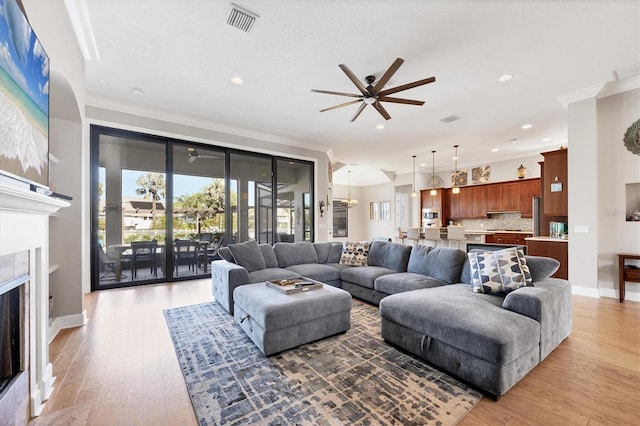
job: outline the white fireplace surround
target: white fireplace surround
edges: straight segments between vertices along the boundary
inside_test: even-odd
[[[38,416],[43,408],[43,403],[50,397],[54,380],[52,366],[49,359],[48,332],[49,256],[49,217],[60,209],[71,206],[68,202],[33,192],[27,189],[0,182],[0,256],[7,255],[23,251],[29,251],[29,295],[30,330],[29,337],[29,392],[31,416]]]

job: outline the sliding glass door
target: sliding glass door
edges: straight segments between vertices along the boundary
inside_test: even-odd
[[[97,231],[92,244],[96,261],[94,265],[98,268],[97,287],[118,285],[124,282],[137,282],[164,281],[166,277],[166,148],[166,144],[153,138],[138,136],[100,134],[97,153],[98,167],[94,172],[97,176],[97,183],[94,187],[94,223],[97,223]]]
[[[254,239],[260,243],[313,241],[313,164],[305,161],[282,158],[97,126],[91,126],[92,258],[92,290],[205,277],[210,274],[209,263],[218,258],[219,247]]]

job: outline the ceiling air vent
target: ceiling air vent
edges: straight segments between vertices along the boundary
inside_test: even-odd
[[[445,117],[440,119],[441,122],[445,123],[449,123],[460,119],[460,117],[456,115],[451,115],[447,117]]]
[[[259,16],[256,14],[231,3],[229,11],[229,15],[227,19],[227,24],[233,27],[241,30],[248,33],[250,32],[254,24]]]

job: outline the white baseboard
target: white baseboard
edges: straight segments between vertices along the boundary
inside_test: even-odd
[[[616,299],[619,299],[619,295],[618,290],[609,288],[605,288],[597,289],[589,287],[572,286],[572,294],[596,298],[604,297]],[[625,300],[637,302],[640,302],[640,292],[635,291],[631,291],[627,288],[625,292]]]
[[[60,330],[70,328],[82,326],[86,324],[88,320],[86,310],[81,313],[83,314],[78,314],[56,317],[52,321],[49,326],[48,343],[51,343],[55,337],[56,337]]]
[[[612,289],[600,289],[600,297],[606,297],[610,298],[619,299],[619,291]],[[627,289],[625,289],[625,301],[629,301],[640,302],[640,292],[630,291]]]
[[[572,294],[590,297],[596,298],[600,298],[600,294],[597,288],[585,287],[583,287],[572,285]]]

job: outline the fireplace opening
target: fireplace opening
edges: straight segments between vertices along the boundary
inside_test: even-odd
[[[24,353],[23,347],[24,343],[24,285],[20,285],[0,295],[0,394],[1,396],[16,376],[24,370],[24,363],[22,357]]]

